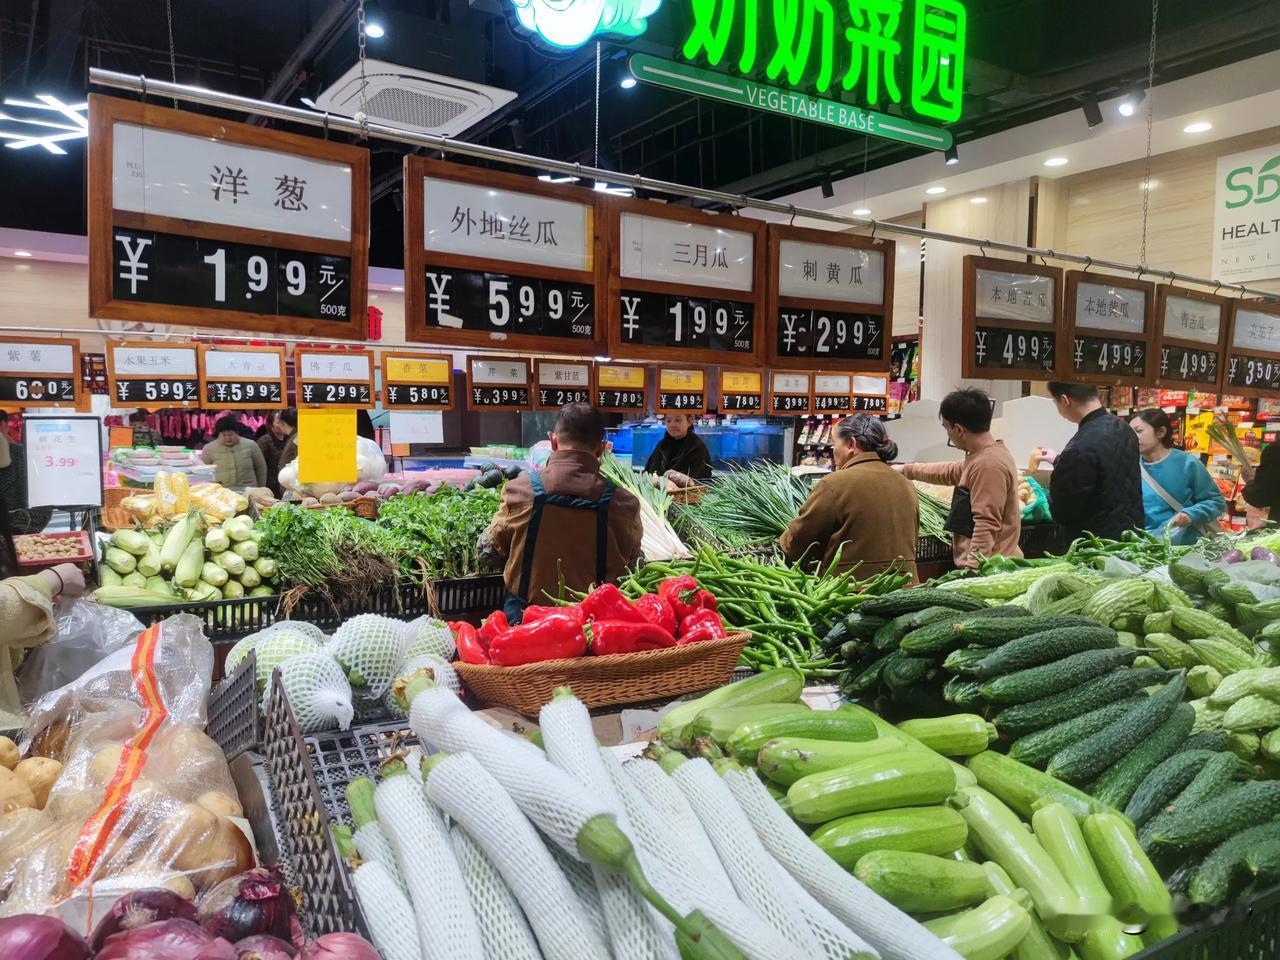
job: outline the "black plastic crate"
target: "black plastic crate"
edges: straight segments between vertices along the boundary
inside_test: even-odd
[[[442,619],[453,620],[484,617],[495,610],[502,609],[507,590],[501,573],[462,578],[433,580],[428,582],[426,610],[430,610],[434,600],[434,608]]]
[[[933,536],[918,536],[916,543],[916,562],[950,562],[953,557],[952,544]]]
[[[1064,527],[1055,523],[1024,524],[1021,529],[1019,545],[1024,557],[1030,559],[1036,559],[1051,555],[1060,555],[1066,552],[1071,543],[1071,539]]]
[[[1156,944],[1135,955],[1131,960],[1273,960],[1280,955],[1280,886],[1275,886],[1255,897],[1243,900],[1227,908],[1215,912],[1207,918]]]
[[[229,761],[242,752],[257,746],[260,742],[261,710],[255,682],[256,656],[251,650],[234,674],[215,683],[210,693],[208,705],[206,731],[209,736],[216,741]]]
[[[278,619],[279,595],[261,597],[171,604],[131,608],[132,613],[148,626],[179,614],[191,614],[202,620],[206,637],[217,646],[221,643],[228,644],[263,629]]]

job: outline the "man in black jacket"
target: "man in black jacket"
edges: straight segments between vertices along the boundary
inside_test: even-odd
[[[1050,482],[1050,505],[1054,519],[1066,528],[1073,538],[1089,532],[1103,538],[1117,539],[1127,530],[1143,527],[1144,517],[1138,446],[1135,433],[1125,422],[1104,409],[1095,386],[1053,381],[1047,385],[1062,417],[1078,425],[1077,432],[1056,458]]]

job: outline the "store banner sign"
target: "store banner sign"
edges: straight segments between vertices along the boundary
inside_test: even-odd
[[[1066,282],[1064,315],[1068,336],[1072,337],[1071,372],[1084,379],[1119,385],[1146,386],[1153,383],[1158,372],[1157,351],[1160,340],[1155,313],[1156,288],[1153,283],[1126,277],[1113,277],[1080,271],[1068,271],[1065,275]]]
[[[1188,389],[1216,391],[1220,385],[1227,328],[1229,300],[1196,290],[1161,284],[1156,292],[1156,315],[1160,336],[1157,375],[1160,385]]]
[[[1280,144],[1218,158],[1216,174],[1214,232],[1211,275],[1227,283],[1247,283],[1280,279]]]
[[[81,391],[81,375],[78,345],[72,341],[22,337],[14,338],[0,338],[0,405],[10,408],[45,407],[74,407],[78,404]]]
[[[889,377],[854,375],[852,388],[853,396],[852,411],[876,414],[888,414]]]
[[[1171,294],[1165,299],[1162,320],[1162,332],[1164,337],[1215,345],[1220,341],[1223,321],[1223,304]]]
[[[236,409],[283,409],[288,406],[285,373],[285,352],[283,347],[237,348],[209,345],[200,348],[202,393],[204,405],[213,408]]]

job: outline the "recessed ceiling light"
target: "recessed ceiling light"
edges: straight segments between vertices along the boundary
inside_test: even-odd
[[[941,186],[932,186],[934,187],[927,188],[925,192],[929,195],[939,195],[946,192],[946,188]]]
[[[630,75],[625,75],[620,81],[620,87],[623,89],[632,89],[637,85],[637,81],[635,77]]]
[[[1206,132],[1212,129],[1212,123],[1205,121],[1198,121],[1189,124],[1184,127],[1184,133],[1191,134],[1196,134]]]
[[[404,292],[404,286],[392,286],[390,289],[394,292]]]
[[[385,34],[385,29],[380,23],[374,22],[368,22],[365,26],[365,33],[367,37],[374,39],[381,39]]]
[[[868,208],[859,208],[852,211],[852,215],[861,217],[870,216],[871,212]]]
[[[970,204],[984,204],[988,202],[988,198],[984,196],[976,196],[970,198]]]
[[[1067,157],[1050,157],[1044,161],[1044,166],[1049,167],[1057,167],[1065,165],[1069,162]]]
[[[29,258],[33,256],[31,252],[27,250],[14,250],[12,254],[16,257],[25,258]]]

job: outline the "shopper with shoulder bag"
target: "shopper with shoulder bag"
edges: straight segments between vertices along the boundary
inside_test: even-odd
[[[1222,531],[1217,521],[1226,509],[1224,497],[1198,457],[1173,447],[1173,426],[1170,417],[1160,409],[1148,409],[1135,414],[1129,422],[1138,440],[1146,531],[1160,537],[1169,531],[1175,544],[1191,544],[1203,536],[1213,537]]]

